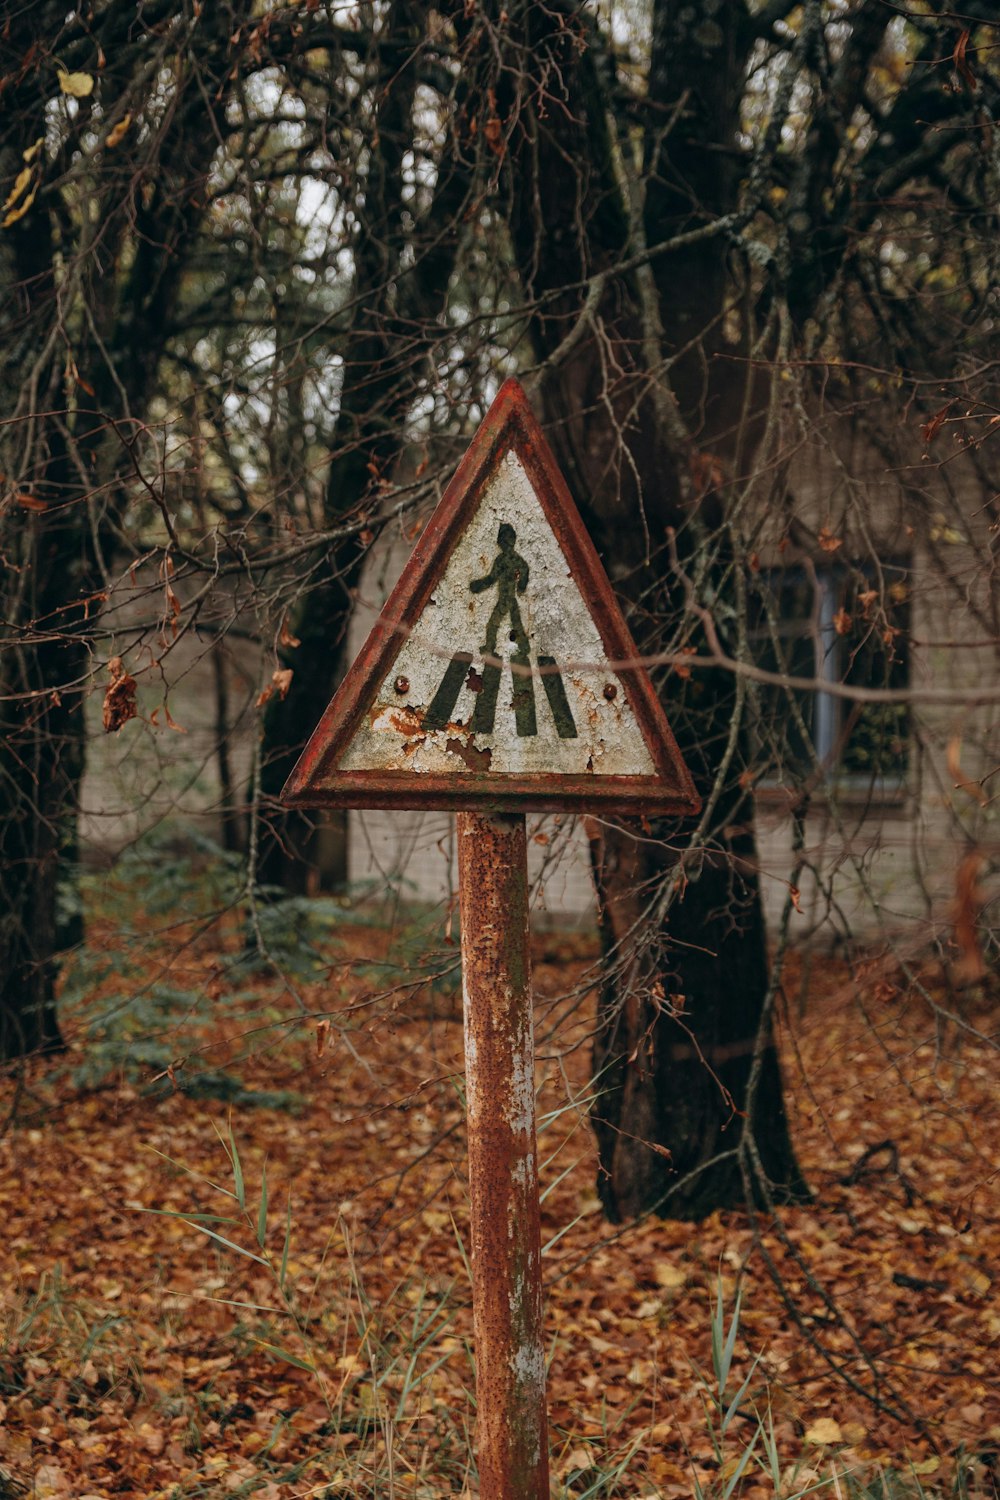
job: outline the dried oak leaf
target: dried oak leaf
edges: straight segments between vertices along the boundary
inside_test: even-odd
[[[103,726],[106,733],[116,732],[127,722],[137,715],[136,696],[136,681],[126,670],[121,657],[115,656],[108,661],[108,669],[111,680],[106,690],[103,705]]]

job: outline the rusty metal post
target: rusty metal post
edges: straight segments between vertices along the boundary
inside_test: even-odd
[[[480,1489],[483,1500],[549,1500],[542,1306],[540,1223],[534,1096],[534,1055],[529,946],[526,838],[524,816],[461,812],[457,817],[463,974]]]

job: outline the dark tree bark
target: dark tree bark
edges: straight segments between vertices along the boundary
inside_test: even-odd
[[[734,398],[741,399],[737,361],[717,362],[726,298],[732,294],[729,245],[722,237],[662,256],[654,266],[615,276],[615,267],[639,247],[680,236],[736,209],[737,174],[723,165],[734,148],[744,76],[753,39],[741,3],[721,7],[656,7],[650,103],[674,123],[648,161],[645,207],[628,199],[622,142],[611,134],[613,75],[598,34],[576,13],[524,8],[518,119],[509,179],[516,253],[526,292],[545,301],[531,328],[539,359],[553,363],[540,385],[555,447],[613,580],[632,603],[632,625],[641,649],[662,649],[683,609],[682,584],[670,573],[669,537],[682,570],[707,555],[721,587],[732,587],[725,535],[725,478]],[[764,1010],[768,989],[766,938],[758,887],[751,798],[743,775],[749,760],[732,679],[721,673],[685,685],[676,675],[663,683],[667,712],[703,797],[713,799],[704,848],[678,881],[681,893],[658,918],[657,899],[678,877],[676,853],[685,831],[666,822],[652,829],[604,827],[591,840],[605,946],[605,972],[594,1051],[601,1198],[610,1217],[619,1221],[651,1209],[691,1219],[744,1201],[747,1155],[740,1149],[744,1128],[753,1135],[757,1197],[799,1198],[805,1192],[785,1120],[778,1063]],[[750,1119],[747,1090],[755,1051],[762,1054]],[[589,310],[584,297],[603,274],[607,288]],[[559,79],[558,97],[545,98],[536,80]]]
[[[90,625],[97,616],[132,462],[130,444],[149,399],[170,328],[223,117],[232,23],[249,13],[249,1],[207,20],[202,50],[181,63],[173,110],[150,151],[145,189],[134,162],[110,163],[95,188],[92,217],[100,232],[94,242],[70,245],[71,217],[59,202],[45,197],[3,232],[3,385],[16,420],[8,425],[4,440],[8,496],[3,538],[7,571],[3,589],[5,646],[0,684],[0,1059],[15,1058],[61,1046],[55,1002],[58,945],[57,896],[60,858],[73,845],[85,751],[83,694],[91,675]],[[50,62],[34,45],[39,29],[58,36],[66,14],[51,4],[6,27],[3,41],[13,74],[2,153],[10,166],[29,159],[43,133],[53,84]],[[64,56],[90,66],[97,42],[111,59],[106,77],[125,91],[160,44],[158,33],[142,33],[120,8],[110,7],[94,37],[78,34],[71,17]],[[71,349],[75,385],[66,402],[67,348]],[[68,290],[66,263],[75,258],[76,287]],[[141,38],[131,50],[125,44],[133,33]],[[26,378],[28,406],[19,404]]]
[[[409,223],[403,160],[413,137],[414,69],[390,69],[370,123],[371,165],[357,209],[358,227],[354,248],[356,320],[348,345],[340,409],[326,489],[325,520],[330,527],[363,516],[378,517],[378,481],[391,475],[399,459],[407,411],[429,368],[427,341],[414,342],[414,329],[432,326],[445,307],[470,182],[460,156],[444,154],[431,208],[415,230]],[[360,535],[327,552],[293,618],[293,636],[302,643],[282,656],[294,673],[286,698],[272,697],[265,711],[261,789],[263,828],[256,876],[264,885],[299,894],[309,889],[321,831],[316,814],[282,807],[280,793],[304,745],[346,669],[343,650],[367,548]],[[393,57],[412,55],[426,29],[426,11],[409,0],[397,0],[385,34],[392,39]],[[329,815],[343,834],[334,844],[344,861],[340,870],[323,872],[335,885],[346,880],[346,813]]]

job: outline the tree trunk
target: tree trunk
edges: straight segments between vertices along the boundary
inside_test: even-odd
[[[150,397],[204,203],[205,182],[224,124],[233,30],[250,11],[250,0],[206,16],[203,50],[197,59],[182,50],[173,57],[176,95],[159,136],[140,142],[141,170],[110,170],[92,180],[93,202],[87,215],[69,213],[57,197],[47,196],[4,230],[0,247],[0,386],[9,416],[1,436],[4,479],[10,485],[0,537],[4,650],[0,675],[0,1058],[10,1059],[61,1046],[54,990],[59,945],[58,886],[60,856],[74,848],[85,749],[84,691],[93,668],[91,630],[104,596],[104,554],[114,547],[133,457],[126,446]],[[38,28],[55,37],[67,13],[49,5],[23,11],[3,41],[23,64],[13,77],[6,116],[13,122],[0,167],[5,181],[44,141],[53,88],[51,75],[36,57]],[[111,6],[102,19],[102,43],[112,60],[109,79],[144,65],[126,46],[139,21]],[[98,224],[102,234],[91,241],[87,226]],[[75,225],[82,243],[66,238]]]
[[[419,227],[433,226],[433,237],[408,266],[405,260],[414,247],[405,190],[404,160],[411,140],[415,82],[412,70],[403,69],[379,93],[380,102],[372,121],[372,166],[355,210],[360,228],[355,248],[355,296],[360,322],[349,342],[337,429],[338,448],[326,484],[325,518],[330,527],[378,508],[377,479],[391,474],[400,456],[407,412],[428,366],[425,348],[414,354],[413,328],[435,323],[444,309],[471,178],[461,153],[456,151],[442,167],[432,203]],[[265,711],[261,783],[263,827],[257,871],[259,882],[298,894],[312,888],[320,828],[315,812],[283,808],[279,793],[345,671],[343,649],[367,548],[354,537],[327,558],[293,620],[291,630],[300,643],[282,656],[294,673],[286,699],[271,698]],[[397,43],[418,46],[426,24],[426,9],[411,0],[396,0],[385,30]],[[342,860],[340,879],[346,881],[346,813],[332,814],[344,835],[333,843]]]
[[[82,770],[82,704],[77,697],[64,704],[56,691],[46,691],[48,681],[65,681],[66,660],[51,663],[52,650],[37,652],[36,697],[27,697],[4,716],[2,758],[5,809],[0,818],[0,1060],[59,1050],[63,1045],[56,1014],[55,991],[59,862],[68,822],[74,819],[75,792]]]
[[[526,144],[511,162],[514,249],[528,295],[546,299],[531,328],[539,359],[547,363],[541,391],[554,446],[611,576],[632,601],[632,624],[641,650],[661,650],[683,619],[684,594],[668,560],[671,536],[683,570],[712,554],[711,573],[723,595],[733,587],[725,518],[724,450],[705,452],[731,415],[732,362],[713,368],[727,278],[725,242],[661,260],[655,281],[647,267],[614,277],[615,266],[637,249],[640,235],[664,239],[731,207],[724,152],[712,156],[712,143],[731,147],[750,38],[740,27],[743,7],[732,2],[715,21],[662,4],[657,8],[651,81],[665,116],[688,89],[692,105],[654,163],[659,187],[650,186],[642,224],[627,194],[627,144],[611,136],[613,73],[597,32],[576,13],[561,26],[554,13],[522,7],[524,51],[537,73],[522,81],[517,101]],[[764,1009],[769,988],[766,937],[758,887],[752,800],[743,777],[748,761],[733,678],[718,672],[690,681],[670,676],[667,712],[700,791],[714,803],[702,850],[678,871],[677,853],[688,829],[665,821],[652,830],[607,826],[592,829],[591,850],[604,937],[605,971],[594,1050],[600,1196],[610,1217],[619,1221],[650,1210],[689,1219],[744,1202],[747,1162],[756,1196],[800,1197],[805,1191],[787,1129],[778,1063]],[[561,102],[538,109],[542,76],[561,80]],[[583,312],[593,276],[606,276],[596,307]],[[747,1117],[748,1088],[755,1052],[759,1058],[752,1118]],[[663,913],[661,897],[675,883],[680,893]],[[687,345],[691,351],[675,361],[667,385],[666,362]],[[697,137],[699,158],[684,143]],[[738,1149],[751,1137],[757,1152]]]

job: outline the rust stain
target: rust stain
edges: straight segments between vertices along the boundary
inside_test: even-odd
[[[401,736],[424,736],[422,715],[411,707],[407,706],[400,709],[389,710],[388,719],[392,726]]]
[[[470,738],[464,741],[454,737],[447,739],[445,743],[445,750],[460,758],[471,772],[489,773],[492,756],[492,752],[488,747],[477,751]]]
[[[458,823],[475,1334],[480,1494],[490,1500],[549,1500],[545,1398],[545,1378],[530,962],[528,946],[528,888],[524,816],[460,813]]]

